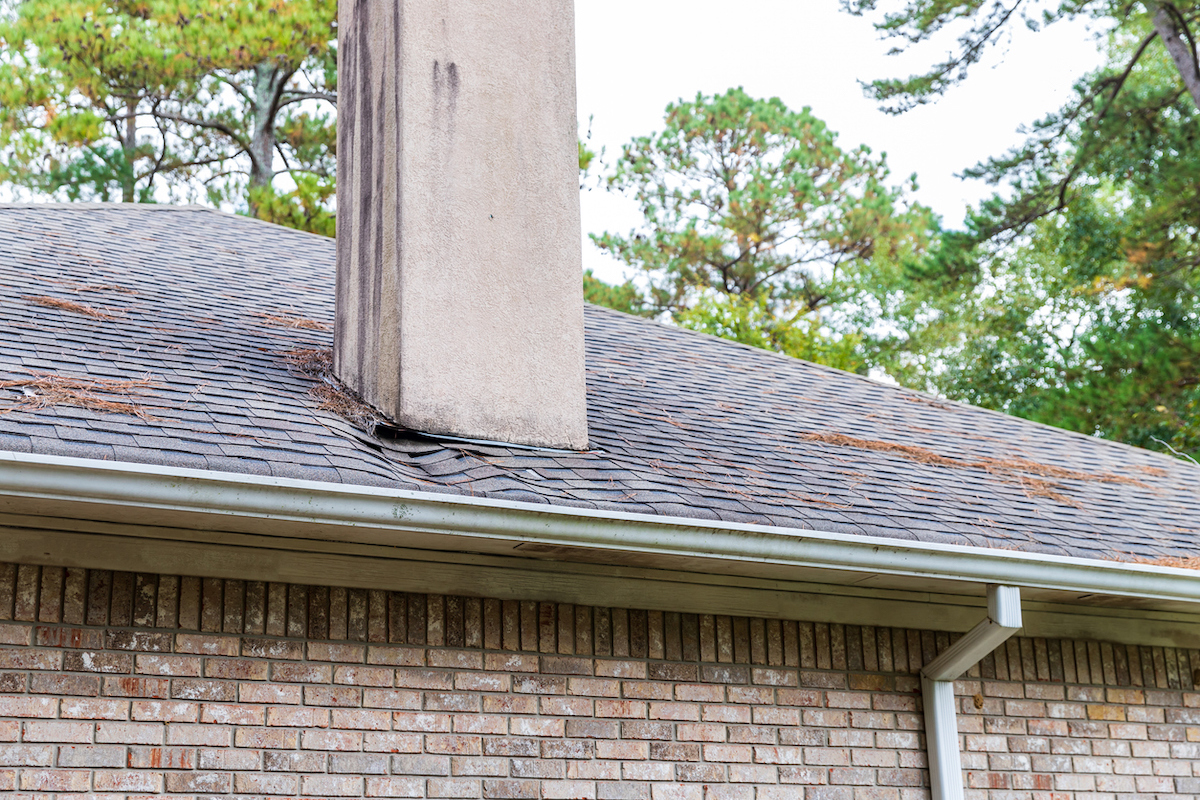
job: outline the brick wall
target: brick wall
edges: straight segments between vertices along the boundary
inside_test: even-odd
[[[294,797],[566,798],[689,800],[919,800],[929,797],[916,670],[952,640],[947,634],[920,631],[92,571],[0,564],[0,792],[25,797],[277,796]],[[1200,652],[1039,639],[1013,639],[958,683],[969,785],[977,798],[1050,800],[1200,792],[1200,693],[1193,692]]]

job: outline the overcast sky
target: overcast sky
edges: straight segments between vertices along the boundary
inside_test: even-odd
[[[1095,40],[1082,25],[1060,23],[1043,32],[1018,31],[1004,51],[994,53],[976,68],[967,82],[937,103],[894,117],[881,113],[862,93],[857,81],[911,74],[945,55],[950,41],[900,57],[885,56],[890,44],[880,41],[868,21],[840,12],[836,0],[577,0],[578,110],[583,127],[592,114],[592,148],[606,147],[609,161],[631,137],[661,129],[663,109],[670,100],[742,86],[754,96],[778,96],[791,107],[809,106],[839,134],[839,144],[847,149],[863,143],[886,154],[895,178],[918,173],[918,198],[943,216],[945,225],[958,226],[968,205],[991,194],[986,184],[956,179],[955,173],[1022,141],[1017,128],[1060,106],[1068,97],[1072,81],[1100,62]],[[622,197],[599,190],[583,193],[583,232],[627,231],[639,221],[637,207]],[[621,277],[622,266],[594,249],[585,238],[584,264],[611,281]]]

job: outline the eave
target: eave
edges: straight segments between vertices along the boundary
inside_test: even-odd
[[[5,452],[0,454],[0,559],[34,563],[499,596],[657,608],[964,630],[977,621],[988,583],[1020,586],[1027,601],[1026,635],[1116,638],[1132,643],[1200,646],[1200,575],[1193,571],[1138,564],[762,526],[559,507],[480,498]]]

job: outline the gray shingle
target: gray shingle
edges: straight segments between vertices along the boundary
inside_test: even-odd
[[[912,393],[841,372],[594,307],[586,308],[587,382],[592,452],[575,455],[454,442],[401,433],[380,439],[323,409],[308,393],[315,381],[288,366],[287,351],[331,347],[331,331],[273,327],[266,316],[282,312],[333,325],[334,248],[331,240],[197,208],[94,206],[0,207],[0,273],[9,290],[0,299],[0,375],[13,379],[34,370],[96,378],[153,379],[142,417],[68,405],[22,410],[20,391],[0,391],[0,450],[103,459],[550,503],[557,505],[753,523],[848,534],[1126,559],[1195,554],[1200,544],[1200,469],[1155,454]],[[43,294],[127,312],[108,322],[31,304],[22,297]],[[137,295],[64,287],[115,284],[137,289]]]

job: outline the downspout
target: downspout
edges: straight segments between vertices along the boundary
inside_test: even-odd
[[[1019,630],[1022,625],[1019,588],[1010,586],[988,585],[988,617],[921,670],[921,678],[928,756],[933,800],[963,800],[964,792],[955,707],[954,681]]]

